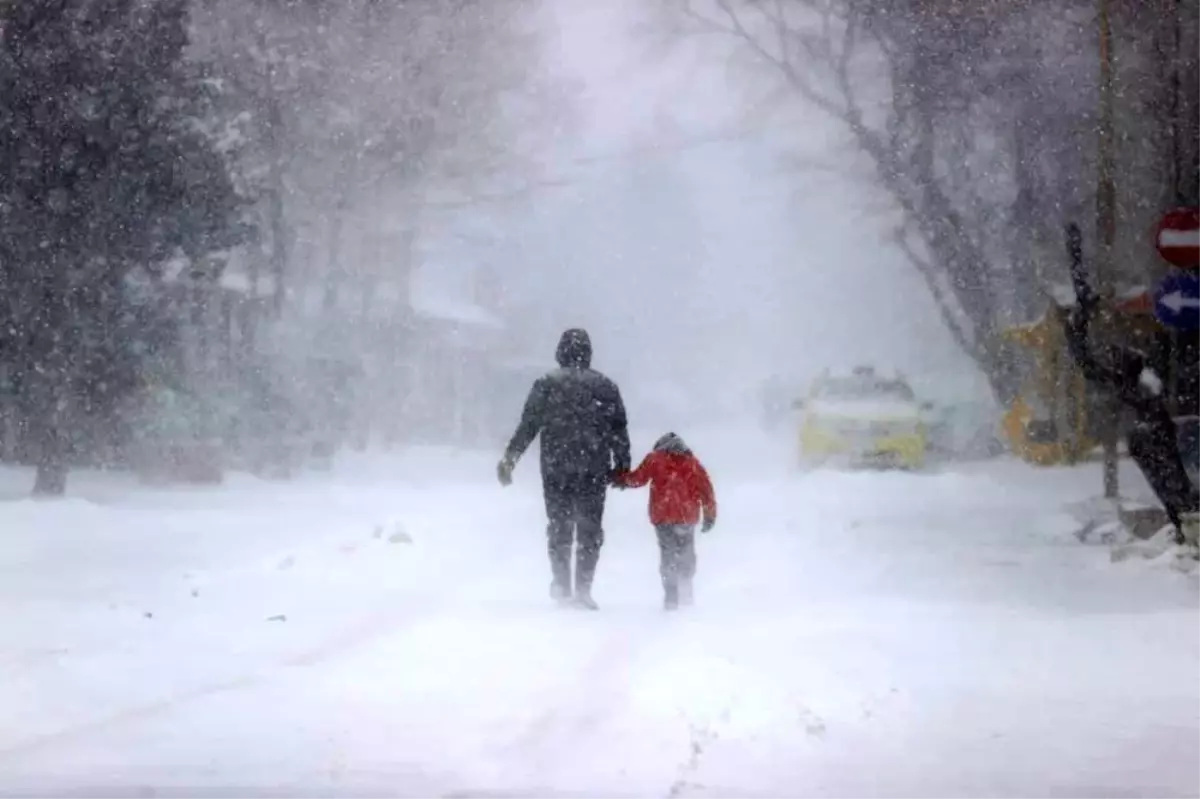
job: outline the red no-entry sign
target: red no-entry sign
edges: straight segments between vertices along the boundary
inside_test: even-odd
[[[1200,268],[1200,209],[1193,207],[1176,209],[1165,214],[1160,222],[1156,231],[1156,247],[1161,256],[1167,261],[1178,268],[1187,269]]]

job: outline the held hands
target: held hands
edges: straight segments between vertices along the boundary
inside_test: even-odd
[[[608,477],[608,485],[615,488],[623,490],[628,487],[625,481],[628,474],[627,470],[620,469],[610,470]]]

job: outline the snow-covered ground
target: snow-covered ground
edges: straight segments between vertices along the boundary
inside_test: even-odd
[[[1200,794],[1200,607],[1196,576],[1109,561],[1107,549],[1080,545],[1063,507],[1098,490],[1095,469],[1040,471],[1006,460],[930,474],[793,473],[783,446],[752,435],[682,432],[711,466],[721,503],[721,524],[701,541],[696,608],[670,616],[661,611],[654,538],[644,518],[644,492],[613,494],[596,591],[601,613],[557,610],[548,602],[542,512],[532,452],[507,492],[495,485],[492,456],[431,451],[349,460],[333,472],[282,485],[237,478],[221,489],[151,491],[114,477],[78,476],[72,498],[48,504],[9,498],[0,506],[0,793],[67,795],[545,795],[1170,796]]]

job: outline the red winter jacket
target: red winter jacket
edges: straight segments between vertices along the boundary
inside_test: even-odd
[[[649,514],[651,523],[655,525],[682,524],[695,524],[703,517],[715,522],[717,511],[714,488],[705,468],[678,436],[669,433],[657,442],[654,449],[635,470],[621,477],[620,483],[628,487],[640,487],[650,483]]]

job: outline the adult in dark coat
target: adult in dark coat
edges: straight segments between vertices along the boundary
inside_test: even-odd
[[[540,433],[541,471],[548,524],[547,531],[549,556],[552,573],[551,596],[562,603],[573,597],[578,606],[597,609],[590,592],[603,541],[603,516],[607,486],[630,468],[630,445],[625,408],[617,384],[591,367],[592,347],[587,331],[572,328],[562,334],[555,356],[560,367],[535,381],[526,400],[520,421],[497,469],[501,485],[510,485],[515,464]],[[571,577],[571,544],[576,545],[573,593]]]

